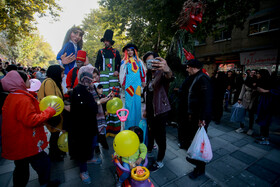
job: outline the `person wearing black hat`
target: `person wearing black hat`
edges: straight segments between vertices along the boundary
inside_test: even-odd
[[[136,45],[129,43],[123,48],[124,56],[124,57],[121,63],[120,73],[119,80],[120,78],[120,83],[125,93],[125,109],[129,109],[129,114],[127,119],[125,123],[125,129],[127,130],[131,127],[139,124],[139,123],[141,119],[141,88],[145,86],[145,71],[143,62],[142,62],[138,56],[138,49]]]
[[[121,60],[120,56],[119,51],[112,47],[115,42],[113,39],[113,31],[108,29],[107,29],[104,34],[103,38],[100,41],[104,43],[104,48],[99,50],[97,56],[95,67],[99,70],[100,74],[100,82],[103,86],[103,94],[110,96],[114,95],[115,91],[115,90],[119,90],[120,86],[119,82],[119,78],[118,78]],[[106,136],[112,136],[114,137],[121,129],[121,123],[119,119],[116,114],[108,114],[107,117],[107,132]],[[117,97],[118,93],[116,93]]]
[[[182,133],[186,136],[185,137],[184,147],[189,147],[199,127],[203,126],[207,132],[207,127],[211,120],[212,100],[212,89],[210,80],[209,76],[205,74],[202,70],[203,64],[199,61],[195,59],[190,59],[186,64],[186,70],[189,75],[184,82],[181,87],[179,93],[178,111],[180,111],[179,118],[179,126],[185,126],[185,129],[178,129],[178,131],[182,130],[185,132],[177,132]],[[205,174],[205,162],[197,160],[191,159],[187,157],[187,161],[197,166],[189,175],[190,178],[194,179],[201,175]]]
[[[112,47],[115,42],[113,39],[113,31],[108,29],[107,29],[104,34],[103,38],[99,41],[104,42],[105,48],[99,50],[98,52],[96,61],[95,66],[100,72],[100,82],[102,82],[103,88],[103,94],[108,95],[114,86],[119,88],[119,83],[118,78],[121,60],[120,56],[119,51]]]

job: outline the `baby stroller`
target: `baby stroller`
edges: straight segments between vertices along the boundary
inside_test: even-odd
[[[130,177],[127,179],[122,183],[122,187],[154,187],[153,183],[150,181],[149,177],[150,173],[148,169],[146,167],[148,163],[148,159],[146,156],[143,166],[139,166],[135,167],[130,171],[129,169],[124,168],[121,162],[115,157],[113,158],[114,165],[118,166],[117,167],[116,170],[117,178],[118,178],[124,173],[122,172],[130,173]],[[122,122],[126,121],[129,111],[126,109],[119,109],[116,113],[119,118]],[[118,112],[125,111],[127,112],[126,116],[120,116]]]
[[[149,178],[150,173],[148,169],[146,167],[148,163],[148,161],[147,156],[143,165],[143,166],[138,166],[134,168],[130,171],[122,166],[121,161],[120,161],[116,158],[115,157],[113,161],[116,166],[117,166],[117,170],[116,172],[118,177],[122,175],[123,172],[130,173],[131,173],[131,177],[124,181],[122,186],[125,187],[155,187]]]

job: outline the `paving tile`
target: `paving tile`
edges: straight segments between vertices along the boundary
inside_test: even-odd
[[[238,141],[239,139],[235,137],[231,136],[227,134],[226,134],[219,136],[219,137],[231,143]]]
[[[269,145],[261,145],[254,142],[250,144],[254,145],[253,146],[257,147],[266,151],[269,151],[273,149],[273,147]]]
[[[222,156],[226,155],[230,153],[231,152],[223,148],[220,148],[216,150],[215,153],[216,153],[221,156]]]
[[[206,174],[207,176],[215,181],[218,181],[222,183],[229,179],[231,177],[227,175],[222,171],[217,170],[214,166],[212,167],[208,167],[207,165],[206,170]]]
[[[176,184],[177,183],[172,182],[167,184],[166,184],[161,187],[181,187]]]
[[[247,136],[246,134],[242,133],[236,133],[235,130],[233,131],[228,132],[225,134],[233,137],[234,137],[238,139],[242,139]]]
[[[0,166],[13,163],[15,162],[11,160],[7,160],[5,159],[0,157]],[[1,153],[1,152],[0,151],[0,153]]]
[[[164,167],[155,172],[152,172],[150,176],[155,182],[157,185],[161,186],[171,181],[172,180],[173,180],[177,177],[176,174],[175,174],[166,167]]]
[[[223,161],[232,167],[239,171],[244,170],[246,168],[247,168],[248,165],[234,158],[229,155],[223,157],[219,160]],[[223,171],[222,169],[221,171]]]
[[[36,187],[40,186],[39,181],[37,180],[34,180],[30,181],[27,185],[27,187]]]
[[[176,157],[178,158],[176,158],[172,160],[167,161],[169,162],[165,162],[165,166],[179,177],[184,175],[184,174],[188,173],[193,170],[193,165],[186,161],[187,160],[181,160],[183,159]]]
[[[236,151],[230,154],[230,155],[238,160],[239,160],[249,165],[257,160],[258,159],[245,153],[240,151]]]
[[[222,157],[222,156],[218,154],[215,152],[213,152],[213,157],[211,161],[211,162],[215,162],[213,161],[217,160]]]
[[[207,169],[208,172],[210,168],[212,169],[216,169],[217,171],[221,171],[224,175],[228,176],[232,176],[236,174],[238,171],[238,170],[228,163],[223,161],[224,160],[218,160],[214,162],[208,164],[206,169]]]
[[[265,155],[265,159],[266,158],[275,162],[276,162],[280,164],[280,150],[272,149],[274,150],[269,151],[267,155]]]
[[[214,151],[220,148],[225,146],[225,145],[229,143],[227,141],[222,139],[218,137],[213,137],[215,138],[211,138],[210,141],[212,149],[212,151]]]
[[[269,160],[265,158],[263,158],[259,160],[255,163],[258,165],[259,165],[264,168],[273,172],[278,173],[276,174],[280,175],[280,164],[276,162]]]
[[[259,158],[260,158],[267,154],[267,151],[264,150],[254,146],[250,144],[248,144],[243,147],[239,149],[239,150],[248,154],[254,157]]]
[[[0,186],[3,187],[8,187],[10,182],[12,181],[13,172],[7,172],[5,173],[0,175]]]
[[[260,187],[268,187],[272,185],[270,184],[264,180],[254,175],[246,170],[245,170],[243,171],[239,174],[236,176],[235,177],[245,182],[251,186]]]
[[[10,164],[0,165],[0,175],[6,173],[6,172],[10,172],[13,171],[15,166],[14,167],[14,163],[8,163]]]
[[[225,149],[229,151],[229,152],[233,152],[239,149],[239,148],[230,143],[229,143],[225,145],[224,148]]]
[[[224,132],[229,132],[233,130],[232,128],[227,126],[221,125],[219,125],[218,127],[217,125],[217,129]]]
[[[240,148],[248,144],[249,142],[247,140],[241,139],[237,141],[231,144],[234,144],[232,145],[239,147]]]
[[[209,180],[205,183],[199,186],[202,187],[217,187],[221,186],[219,185],[214,181],[211,179]]]
[[[225,182],[226,186],[242,187],[250,187],[248,186],[250,185],[245,182],[235,177],[231,177],[228,181]]]
[[[208,129],[208,132],[207,133],[209,137],[217,137],[223,134],[224,134],[224,132],[220,130],[213,128],[212,129]]]
[[[167,160],[171,160],[177,158],[177,155],[171,151],[172,150],[167,149],[165,154],[165,158],[163,159]]]
[[[175,181],[174,183],[178,186],[180,187],[185,186],[199,186],[207,182],[210,179],[205,175],[203,175],[199,177],[194,180],[189,178],[188,174],[187,176],[186,174],[185,176],[180,178],[180,179]]]
[[[271,171],[264,168],[257,164],[255,164],[251,165],[248,169],[247,167],[247,171],[248,171],[262,179],[270,183],[271,184],[273,184],[279,177],[276,173],[272,172]]]

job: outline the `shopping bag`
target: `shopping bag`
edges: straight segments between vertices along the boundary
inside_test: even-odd
[[[235,122],[244,123],[245,121],[245,116],[246,112],[245,109],[242,104],[239,104],[238,102],[236,103],[232,106],[231,116],[230,120],[231,122]]]
[[[189,158],[206,162],[212,161],[211,160],[213,156],[211,145],[208,137],[204,127],[200,127],[196,133],[196,134],[187,152],[187,157],[189,157]]]

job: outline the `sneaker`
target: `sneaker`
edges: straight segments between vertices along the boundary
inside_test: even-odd
[[[162,162],[157,161],[148,169],[151,171],[156,171],[164,166],[164,163]]]
[[[251,129],[250,129],[247,131],[247,135],[252,136],[252,135],[254,131]]]
[[[86,184],[90,184],[91,183],[91,179],[88,173],[89,172],[82,172],[84,173],[80,173],[80,175],[82,182],[84,182]]]
[[[122,187],[122,184],[119,180],[116,184],[116,187]]]
[[[102,162],[103,161],[99,158],[97,158],[93,157],[92,159],[87,161],[88,164],[101,164]]]
[[[259,140],[255,140],[255,142],[261,145],[269,145],[270,143],[268,138],[262,138]]]
[[[241,133],[245,131],[244,130],[243,128],[237,128],[239,129],[235,130],[237,133]]]

